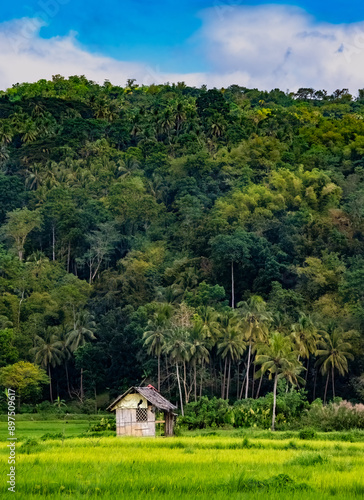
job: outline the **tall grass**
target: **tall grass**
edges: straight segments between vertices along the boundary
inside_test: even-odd
[[[60,498],[84,499],[88,498],[117,499],[191,499],[198,498],[209,500],[230,498],[243,499],[327,499],[335,497],[339,499],[361,498],[364,493],[364,443],[358,442],[311,440],[258,438],[252,435],[224,437],[216,435],[148,439],[101,437],[60,439],[43,441],[32,438],[17,445],[17,493],[12,497],[21,499]],[[5,477],[8,467],[6,463],[6,442],[0,445],[0,474]]]

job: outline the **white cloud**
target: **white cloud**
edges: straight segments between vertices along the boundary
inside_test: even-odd
[[[213,74],[231,75],[238,71],[244,73],[241,80],[234,82],[249,87],[257,87],[267,89],[276,88],[296,90],[300,87],[324,88],[330,91],[340,88],[349,87],[353,92],[364,86],[364,22],[336,25],[316,21],[304,11],[295,7],[271,5],[253,7],[239,6],[227,8],[223,15],[216,9],[208,9],[202,13],[204,25],[199,34],[210,62]]]
[[[364,87],[364,22],[338,25],[318,22],[304,11],[295,7],[271,5],[253,7],[231,6],[225,9],[213,8],[202,11],[203,27],[192,38],[204,60],[204,67],[207,59],[211,69],[208,73],[164,73],[142,62],[125,62],[89,52],[78,43],[74,32],[66,36],[44,39],[38,34],[43,23],[39,20],[26,18],[0,24],[0,88],[4,89],[17,82],[35,81],[41,78],[49,79],[53,74],[61,74],[65,76],[85,74],[88,78],[102,83],[106,78],[116,84],[125,84],[127,78],[135,78],[142,84],[184,81],[190,85],[227,86],[234,83],[244,86],[266,89],[277,88],[295,90],[299,87],[312,87],[332,91],[338,88],[349,87],[352,92]]]
[[[74,32],[64,37],[55,37],[48,39],[44,39],[39,36],[39,31],[42,26],[42,22],[36,19],[25,18],[0,24],[0,89],[5,89],[18,82],[33,82],[43,78],[50,79],[52,75],[60,74],[64,76],[79,75],[84,74],[87,78],[102,83],[107,79],[116,84],[125,85],[127,78],[136,78],[139,83],[147,84],[179,81],[185,77],[189,77],[192,84],[205,81],[203,75],[189,75],[167,74],[160,73],[158,69],[139,62],[125,62],[101,55],[93,54],[78,45]]]

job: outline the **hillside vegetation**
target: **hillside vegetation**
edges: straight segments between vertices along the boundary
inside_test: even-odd
[[[18,84],[0,95],[0,368],[0,381],[3,386],[15,385],[23,404],[39,402],[43,398],[73,401],[92,406],[97,395],[110,390],[111,397],[138,383],[152,383],[180,406],[204,394],[230,400],[261,396],[273,391],[305,387],[310,400],[340,396],[355,403],[364,397],[364,217],[364,91],[355,99],[344,89],[331,94],[302,88],[297,94],[251,90],[234,85],[226,89],[191,88],[183,84],[140,87],[131,79],[125,87],[95,84],[84,77],[53,77],[52,81]],[[18,383],[30,369],[33,375],[26,385]]]

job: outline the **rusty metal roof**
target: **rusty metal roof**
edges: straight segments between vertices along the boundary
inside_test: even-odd
[[[178,408],[170,402],[159,393],[154,387],[150,386],[151,387],[132,387],[126,392],[118,397],[107,409],[108,410],[112,411],[117,403],[123,399],[126,395],[133,391],[137,392],[142,396],[150,403],[160,410],[164,410],[168,412],[172,412]]]

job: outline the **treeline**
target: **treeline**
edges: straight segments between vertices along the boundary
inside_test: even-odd
[[[152,383],[180,404],[204,395],[235,399],[257,397],[273,390],[282,377],[289,387],[306,387],[309,399],[345,396],[355,402],[363,399],[364,381],[363,329],[364,321],[364,89],[355,100],[345,88],[332,93],[301,88],[295,95],[277,90],[263,92],[234,85],[225,89],[191,88],[182,83],[141,87],[132,79],[125,86],[99,85],[82,77],[63,78],[57,74],[51,81],[18,84],[0,94],[0,215],[2,245],[0,251],[0,378],[4,386],[24,373],[24,362],[34,363],[47,371],[48,379],[39,375],[39,388],[47,382],[43,397],[73,399],[82,402],[108,390],[114,395],[137,383]],[[36,396],[22,387],[25,400]]]

